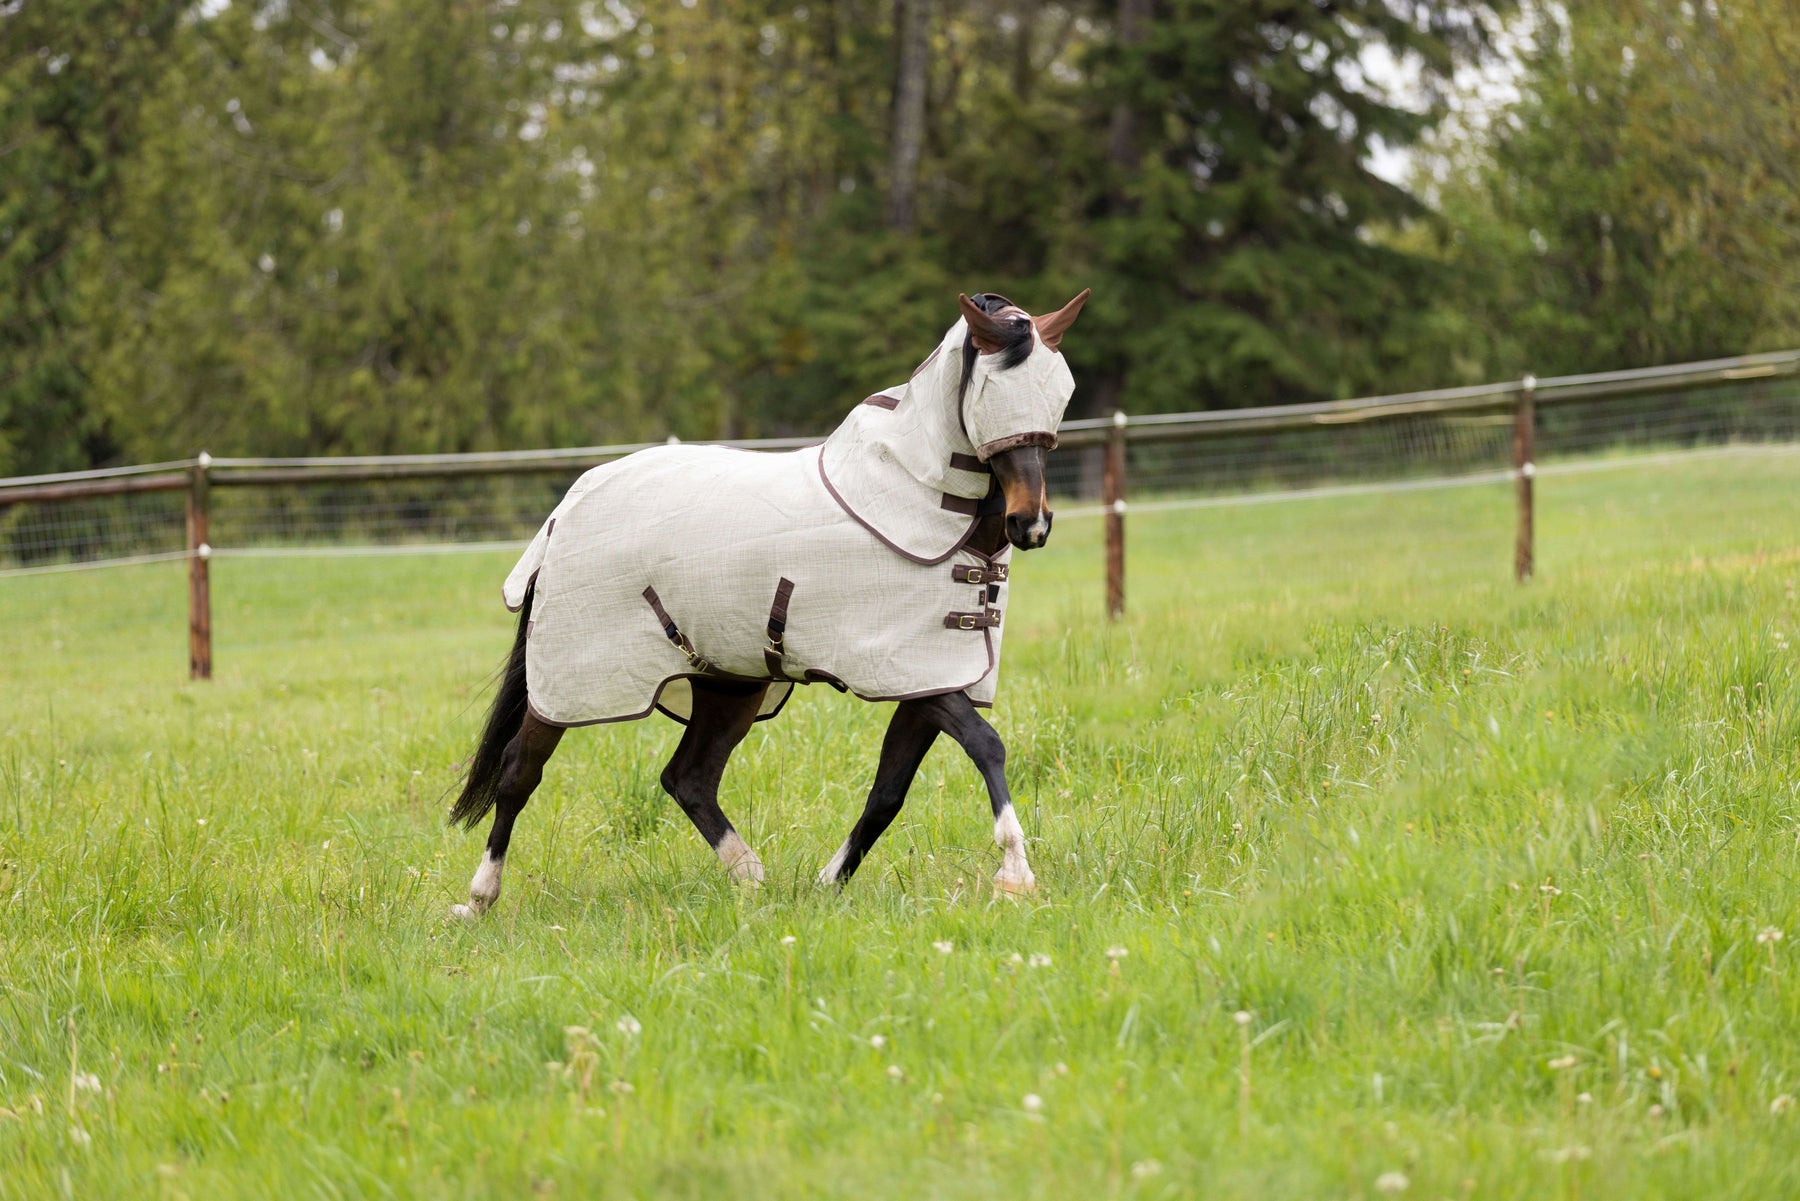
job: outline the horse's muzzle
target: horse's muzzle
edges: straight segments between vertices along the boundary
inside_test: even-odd
[[[1039,549],[1047,543],[1053,520],[1053,514],[1048,508],[1033,514],[1007,514],[1006,527],[1008,539],[1013,546],[1021,550]]]

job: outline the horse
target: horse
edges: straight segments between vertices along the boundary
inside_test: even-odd
[[[907,382],[868,396],[821,445],[782,454],[678,443],[641,451],[587,471],[557,505],[506,580],[502,597],[518,615],[513,645],[448,819],[471,830],[490,810],[495,816],[465,904],[452,906],[452,917],[474,921],[496,904],[512,829],[567,728],[665,714],[687,727],[659,779],[735,882],[760,887],[764,866],[718,805],[718,791],[727,762],[754,722],[774,717],[798,684],[821,683],[870,701],[896,701],[863,813],[818,878],[822,885],[844,886],[900,811],[922,759],[941,733],[959,743],[986,783],[1002,860],[993,882],[1004,894],[1030,893],[1037,886],[1007,785],[1004,742],[979,712],[995,698],[1011,551],[1041,548],[1052,530],[1044,468],[1074,386],[1060,343],[1090,295],[1085,290],[1054,313],[1034,317],[999,294],[958,295],[960,317]]]

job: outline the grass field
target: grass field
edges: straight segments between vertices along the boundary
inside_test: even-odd
[[[679,729],[663,720],[572,733],[521,821],[500,906],[479,927],[453,925],[481,840],[443,827],[443,805],[511,632],[497,595],[507,556],[220,561],[214,575],[218,680],[186,684],[182,572],[169,564],[0,583],[0,1196],[607,1197],[1793,1197],[1800,1186],[1800,686],[1800,496],[1793,458],[1777,453],[1541,481],[1539,580],[1510,583],[1510,493],[1486,487],[1133,516],[1129,621],[1100,620],[1098,522],[1065,520],[1047,550],[1019,559],[998,711],[1041,894],[1020,904],[984,890],[998,858],[977,776],[953,747],[934,750],[902,818],[841,896],[811,883],[858,813],[888,712],[812,688],[751,735],[727,776],[723,805],[770,868],[762,892],[735,891],[655,779]]]

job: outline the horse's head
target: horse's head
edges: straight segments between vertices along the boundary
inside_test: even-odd
[[[1057,430],[1074,388],[1074,380],[1060,351],[1060,339],[1075,320],[1090,294],[1086,289],[1057,312],[1035,318],[998,294],[959,297],[968,335],[964,345],[961,396],[961,420],[978,458],[989,464],[1006,500],[1006,538],[1022,551],[1039,548],[1047,541],[1053,516],[1048,506],[1045,473],[1047,454],[1057,445]]]

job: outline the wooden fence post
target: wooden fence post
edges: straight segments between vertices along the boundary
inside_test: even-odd
[[[1126,413],[1121,409],[1114,412],[1106,446],[1103,475],[1106,577],[1105,587],[1108,618],[1116,621],[1124,613],[1124,530],[1126,471],[1126,429],[1128,421]]]
[[[208,471],[212,457],[204,451],[199,454],[190,470],[186,517],[189,593],[189,633],[190,679],[209,680],[212,675],[212,646],[210,600],[209,486]]]
[[[1515,577],[1520,584],[1531,579],[1534,573],[1534,498],[1533,483],[1535,475],[1535,377],[1527,374],[1522,381],[1515,408],[1513,444],[1518,510],[1515,556]]]

